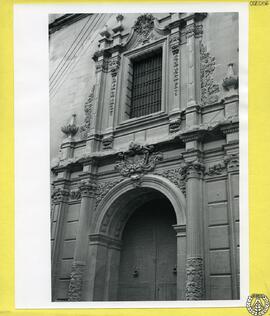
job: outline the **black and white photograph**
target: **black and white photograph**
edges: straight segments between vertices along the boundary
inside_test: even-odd
[[[49,14],[48,19],[49,53],[50,153],[51,209],[51,298],[52,302],[69,301],[173,301],[240,300],[239,234],[239,85],[239,12],[194,12],[144,13],[83,13]]]

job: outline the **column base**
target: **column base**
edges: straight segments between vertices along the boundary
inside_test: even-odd
[[[186,300],[202,300],[204,297],[203,273],[203,258],[199,257],[188,257],[186,263],[186,275],[187,273],[186,282]]]

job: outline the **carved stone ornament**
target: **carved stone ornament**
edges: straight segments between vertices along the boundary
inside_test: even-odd
[[[175,54],[179,52],[180,44],[180,37],[179,32],[175,33],[170,36],[169,44],[173,54]]]
[[[61,130],[65,135],[66,133],[66,136],[70,138],[74,136],[75,136],[75,135],[78,131],[79,127],[76,126],[76,114],[72,114],[72,117],[69,123],[61,128]]]
[[[180,130],[181,121],[180,117],[179,119],[176,119],[169,122],[169,131],[170,133],[174,133]]]
[[[53,188],[52,195],[51,194],[52,202],[55,204],[62,202],[63,202],[67,199],[69,195],[69,190],[67,189],[61,188],[57,187],[59,188]]]
[[[81,263],[75,263],[77,262],[73,263],[70,278],[71,276],[68,292],[68,301],[81,301],[82,288],[83,278],[83,271],[84,273],[85,264]]]
[[[203,33],[203,28],[201,24],[197,24],[193,23],[188,25],[187,25],[185,29],[185,33],[187,38],[190,37],[194,36],[196,37],[200,37]]]
[[[201,300],[203,297],[204,292],[203,289],[203,259],[200,257],[194,257],[190,258],[187,258],[186,269],[187,278],[186,281],[186,300]]]
[[[238,87],[238,77],[234,74],[233,63],[229,63],[231,64],[228,64],[228,68],[226,76],[223,80],[222,87],[223,85],[224,90],[228,91],[233,89],[237,89]]]
[[[104,137],[102,140],[103,149],[108,150],[108,149],[112,149],[113,147],[113,136],[106,136],[108,137]]]
[[[91,90],[91,92],[84,106],[84,110],[85,116],[84,123],[80,128],[80,135],[82,139],[86,139],[89,133],[91,125],[92,125],[94,117],[94,107],[93,103],[94,97],[95,85],[94,85]]]
[[[215,59],[215,57],[211,56],[209,52],[207,52],[206,46],[202,43],[201,42],[200,49],[200,66],[201,88],[201,100],[203,105],[217,102],[219,98],[220,89],[218,84],[214,82],[214,74],[216,66]]]
[[[173,183],[181,190],[184,195],[186,194],[186,185],[185,176],[186,178],[185,170],[180,167],[179,168],[175,168],[166,170],[159,172],[154,173],[156,174],[166,178],[167,179]]]
[[[134,25],[134,31],[138,33],[140,35],[146,38],[148,37],[149,33],[153,30],[154,26],[154,18],[152,14],[145,13],[147,14],[140,15],[137,19]]]
[[[227,168],[227,164],[223,161],[223,162],[216,163],[211,165],[206,169],[205,174],[206,175],[212,176],[217,175],[221,175],[225,172]]]
[[[203,163],[197,160],[195,160],[193,161],[183,162],[181,166],[183,175],[184,175],[184,173],[186,178],[193,177],[202,177],[204,173],[205,169],[205,167]]]
[[[116,56],[115,56],[111,58],[110,57],[109,64],[109,70],[113,76],[116,76],[118,72],[120,65],[120,56],[118,55]]]
[[[110,190],[116,185],[122,181],[124,179],[117,179],[117,180],[105,182],[104,183],[100,183],[97,185],[96,194],[96,206],[100,205],[99,204]]]
[[[154,170],[156,165],[158,161],[162,160],[162,156],[161,153],[154,153],[154,146],[148,145],[141,145],[131,141],[128,151],[119,153],[120,161],[117,162],[115,168],[121,175],[125,177],[129,177],[137,181],[139,177],[146,173]]]
[[[80,185],[79,183],[79,188],[81,193],[81,197],[88,197],[92,196],[96,189],[96,184],[92,182],[94,181],[88,180],[81,180]]]
[[[96,68],[96,72],[103,71],[103,72],[107,72],[108,70],[108,60],[104,59],[101,60],[97,61],[96,62],[95,64]]]
[[[227,171],[230,172],[235,171],[239,171],[239,155],[237,154],[231,154],[229,155],[228,155],[224,157],[224,161],[227,166]]]
[[[71,190],[69,195],[70,199],[70,200],[75,201],[79,201],[81,198],[81,191],[78,189],[73,189],[75,190]]]
[[[124,18],[125,17],[121,14],[118,14],[116,17],[117,23],[118,21],[117,25],[118,26],[116,26],[112,29],[114,33],[122,32],[124,28],[123,27],[122,22]]]
[[[180,40],[179,34],[178,32],[172,35],[171,36],[169,42],[173,55],[173,81],[174,83],[173,88],[174,92],[174,96],[178,96],[179,90],[179,79],[180,75],[179,66],[179,58],[180,60],[179,54],[180,48],[179,50]]]

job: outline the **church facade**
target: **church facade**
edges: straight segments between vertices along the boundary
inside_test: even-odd
[[[51,209],[52,301],[126,301],[239,299],[239,138],[238,55],[238,13],[209,13],[131,14],[66,14],[53,17],[50,24],[50,74],[51,156]]]

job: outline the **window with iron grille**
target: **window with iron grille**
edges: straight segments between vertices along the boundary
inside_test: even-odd
[[[138,117],[147,115],[161,110],[161,95],[162,73],[162,52],[163,51],[159,50],[154,53],[138,60],[133,61],[132,89],[131,98],[130,118]]]

